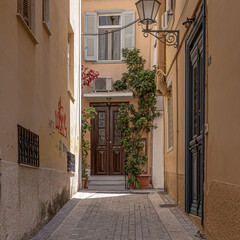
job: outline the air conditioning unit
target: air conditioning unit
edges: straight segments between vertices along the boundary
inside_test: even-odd
[[[98,92],[102,92],[113,91],[113,82],[111,77],[102,77],[100,78],[95,78],[94,83],[94,91]]]
[[[170,19],[170,18],[172,15],[172,10],[167,10],[162,16],[161,20],[161,24],[162,30],[165,30],[168,26]]]
[[[174,9],[173,8],[173,0],[166,0],[166,11]]]

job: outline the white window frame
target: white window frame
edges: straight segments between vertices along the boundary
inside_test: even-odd
[[[51,36],[50,25],[50,0],[42,0],[42,21],[43,25],[49,36]]]
[[[167,153],[168,153],[173,150],[174,146],[174,133],[173,129],[172,130],[172,146],[169,146],[169,131],[170,133],[169,128],[169,107],[168,107],[170,99],[166,98],[166,111],[167,109],[166,114],[167,112],[166,117],[166,135],[167,145],[166,143]],[[168,79],[167,82],[167,86],[168,88],[172,88],[172,74],[171,74]],[[172,128],[173,128],[173,95],[172,91],[171,89],[172,111]]]
[[[122,26],[122,12],[117,12],[113,13],[97,13],[97,31],[99,34],[99,29],[114,29],[112,28],[120,29]],[[99,21],[99,17],[102,16],[120,16],[119,25],[110,25],[100,26]],[[98,59],[99,55],[99,38],[98,36],[97,43],[97,63],[103,63],[108,62],[115,63],[121,61],[122,63],[122,57],[121,53],[122,45],[122,31],[120,30],[121,33],[120,38],[120,59],[118,60],[100,60]]]
[[[68,82],[68,90],[67,90],[69,97],[73,103],[75,102],[74,93],[74,32],[70,22],[69,21],[68,28],[69,28],[67,46],[67,64]]]

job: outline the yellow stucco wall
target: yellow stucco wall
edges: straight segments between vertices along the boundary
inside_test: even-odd
[[[2,0],[0,4],[0,30],[1,34],[0,45],[0,123],[1,127],[0,134],[0,212],[0,239],[16,240],[29,237],[41,228],[63,205],[78,189],[78,174],[73,175],[67,172],[67,165],[66,150],[70,150],[71,126],[78,130],[79,120],[77,116],[76,102],[72,103],[67,92],[68,88],[67,73],[67,45],[70,21],[76,33],[79,29],[79,2],[72,3],[77,12],[75,22],[70,14],[70,0],[50,0],[50,25],[51,37],[47,32],[42,23],[42,1],[35,0],[35,37],[39,44],[34,43],[23,24],[17,17],[17,1]],[[39,135],[40,167],[34,168],[18,165],[18,144],[17,123]],[[58,105],[60,97],[63,111],[66,116],[66,137],[62,136],[56,128],[56,119],[55,115],[58,110]],[[70,120],[70,106],[72,106],[72,117],[75,121]],[[75,67],[79,66],[79,53],[78,62],[74,61]],[[76,156],[76,164],[78,167],[78,156]],[[78,132],[73,138],[77,139]],[[77,102],[80,99],[75,95]],[[76,41],[76,46],[80,44]],[[77,71],[74,76],[77,77]]]
[[[230,1],[218,0],[208,0],[206,3],[206,31],[207,35],[206,42],[206,74],[205,123],[208,124],[209,130],[206,135],[205,158],[205,192],[204,225],[203,229],[211,239],[240,239],[240,230],[239,226],[240,218],[240,195],[239,156],[240,154],[238,137],[240,133],[239,122],[240,112],[239,108],[240,98],[239,94],[240,86],[240,71],[239,67],[240,45],[239,41],[240,33],[240,17],[239,12],[240,2],[236,0]],[[182,23],[193,16],[195,8],[203,1],[197,1],[175,0],[176,8],[173,29],[180,30],[180,45],[178,54],[170,70],[169,69],[177,51],[176,49],[166,47],[166,73],[172,74],[173,96],[173,108],[174,116],[173,120],[174,138],[174,146],[172,151],[166,152],[166,123],[165,126],[165,187],[183,211],[185,206],[185,96],[185,29],[182,25]],[[191,216],[194,221],[200,225],[200,219],[195,217]],[[208,60],[211,56],[211,63],[208,67]],[[166,98],[164,107],[166,108]]]

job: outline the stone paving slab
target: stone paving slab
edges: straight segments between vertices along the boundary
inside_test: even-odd
[[[144,194],[137,194],[129,192],[113,193],[98,193],[82,191],[76,194],[59,212],[32,240],[66,240],[89,239],[96,239],[137,240],[172,240],[185,240],[200,239],[194,236],[198,230],[188,217],[183,214],[177,207],[169,208],[161,208],[160,204],[170,204],[174,203],[168,195],[163,196],[156,191],[150,191]]]

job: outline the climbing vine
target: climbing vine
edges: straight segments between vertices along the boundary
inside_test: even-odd
[[[128,174],[130,183],[134,183],[138,189],[140,185],[137,175],[141,174],[141,168],[145,165],[147,158],[143,152],[144,145],[142,141],[143,135],[148,132],[157,127],[153,124],[153,120],[160,115],[156,110],[156,91],[155,78],[156,70],[155,65],[152,70],[145,70],[144,67],[146,61],[140,54],[140,49],[135,49],[131,50],[127,49],[122,49],[122,55],[127,66],[128,71],[122,74],[122,79],[115,82],[114,87],[116,91],[129,90],[133,91],[138,98],[138,105],[134,106],[133,104],[122,104],[119,111],[119,119],[117,128],[120,130],[122,136],[121,140],[124,150],[126,153],[126,170]]]
[[[94,107],[88,107],[88,108],[83,110],[82,112],[81,131],[81,143],[82,161],[82,178],[88,178],[88,175],[86,169],[88,166],[86,159],[88,155],[88,153],[90,149],[90,142],[89,140],[85,140],[85,135],[88,131],[90,132],[92,127],[90,121],[88,120],[94,119],[97,113]]]

